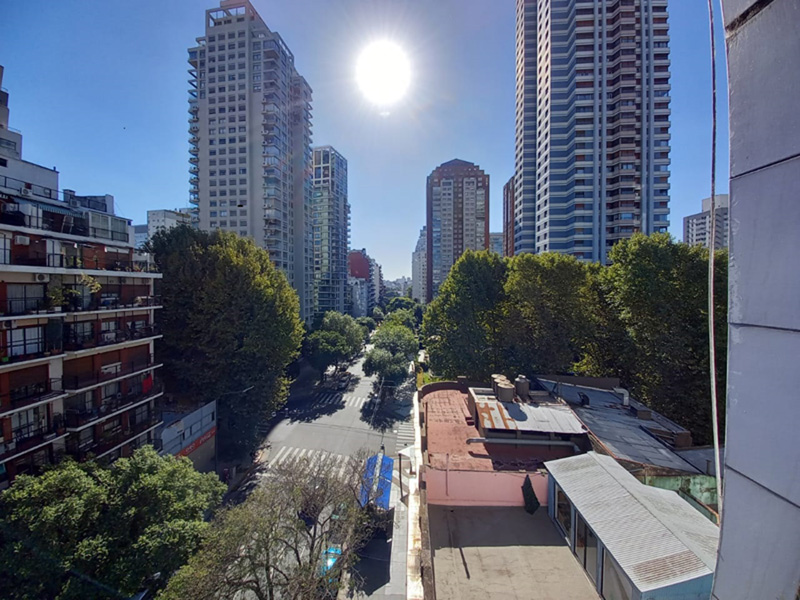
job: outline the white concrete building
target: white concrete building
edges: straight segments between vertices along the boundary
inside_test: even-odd
[[[669,226],[670,74],[667,0],[599,0],[589,3],[578,0],[517,0],[516,125],[514,200],[514,253],[554,251],[574,255],[577,259],[605,262],[608,250],[618,241],[639,232],[666,232]]]
[[[309,319],[313,311],[313,254],[311,228],[311,88],[294,67],[294,57],[278,33],[271,31],[248,0],[222,0],[220,7],[205,11],[205,33],[189,51],[190,200],[197,208],[197,225],[204,230],[222,229],[253,238],[258,245],[266,249],[275,265],[284,272],[299,295],[302,318]]]
[[[147,231],[148,239],[151,239],[159,230],[168,230],[178,225],[182,224],[191,225],[191,214],[178,209],[171,210],[167,209],[160,209],[158,210],[151,210],[147,211]]]
[[[424,304],[427,297],[427,271],[427,227],[423,226],[420,233],[414,252],[412,254],[412,298]]]
[[[685,217],[683,223],[684,227],[683,242],[692,245],[702,245],[710,248],[711,222],[711,197],[702,200],[702,212]],[[717,194],[715,198],[715,209],[716,225],[714,245],[714,249],[727,248],[729,236],[729,196],[725,194]]]

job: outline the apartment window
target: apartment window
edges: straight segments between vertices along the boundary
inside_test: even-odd
[[[209,216],[212,218],[214,218],[218,216],[217,211],[210,211]]]
[[[245,168],[239,168],[239,174],[245,174],[247,173],[247,169]],[[247,181],[245,180],[240,180],[240,183],[244,183]]]
[[[217,222],[215,221],[211,221],[209,225],[210,225],[211,228],[216,228],[217,226]]]
[[[240,227],[246,227],[247,225],[247,221],[245,220],[240,220],[239,223]]]

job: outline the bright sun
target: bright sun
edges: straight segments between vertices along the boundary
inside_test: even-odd
[[[371,102],[379,106],[386,107],[399,101],[405,94],[409,86],[411,77],[409,61],[404,51],[396,44],[387,40],[380,40],[372,43],[363,50],[359,56],[356,68],[356,79],[359,87],[366,98]]]

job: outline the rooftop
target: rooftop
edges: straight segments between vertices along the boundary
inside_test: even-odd
[[[719,529],[674,492],[643,485],[612,458],[591,452],[587,454],[546,462],[547,469],[611,554],[640,591],[652,590],[713,574],[716,563]]]
[[[562,456],[565,452],[572,453],[572,449],[557,445],[552,449],[545,446],[504,445],[467,440],[481,439],[468,407],[468,395],[458,389],[444,389],[428,393],[423,398],[427,447],[427,463],[429,467],[440,470],[489,471],[525,470],[530,471],[540,468],[545,460]],[[517,416],[514,406],[500,408],[510,421],[518,422],[508,414],[508,410]],[[526,416],[522,423],[531,423]],[[581,429],[579,433],[586,433]]]
[[[679,455],[666,442],[679,439],[691,441],[690,432],[631,398],[630,405],[634,410],[624,406],[621,398],[612,391],[539,379],[544,386],[552,390],[555,385],[557,395],[567,401],[575,413],[607,451],[617,459],[691,473],[701,472]],[[582,405],[580,396],[582,392],[589,400],[588,406]],[[634,413],[639,409],[650,418],[641,418]]]
[[[474,507],[452,507],[429,505],[431,545],[435,571],[436,599],[441,600],[483,600],[487,598],[530,600],[598,600],[598,594],[542,506],[534,515],[527,514],[522,508]]]
[[[526,432],[567,434],[578,435],[587,433],[586,429],[566,404],[548,401],[527,403],[523,402],[505,402],[497,400],[491,388],[470,388],[469,390],[475,399],[478,417],[482,429],[489,429]]]

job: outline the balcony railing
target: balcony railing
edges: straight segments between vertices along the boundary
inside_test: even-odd
[[[76,351],[125,342],[160,335],[158,327],[154,325],[150,325],[133,329],[123,328],[112,330],[102,330],[90,333],[81,333],[77,332],[72,328],[72,324],[65,324],[64,347],[68,351]]]
[[[136,260],[111,258],[107,256],[79,256],[37,252],[33,251],[26,255],[11,253],[10,264],[15,265],[77,269],[102,270],[124,272],[159,272],[155,264],[144,261]]]
[[[69,439],[66,447],[68,453],[73,455],[79,460],[83,460],[100,455],[132,439],[161,422],[161,413],[153,413],[139,422],[132,421],[127,428],[119,427],[93,440],[84,440],[81,444],[80,440]]]
[[[66,416],[66,423],[67,427],[79,427],[130,406],[153,397],[163,392],[163,385],[160,380],[155,380],[152,384],[150,391],[144,392],[141,386],[137,386],[137,389],[131,390],[126,394],[120,394],[119,397],[104,400],[100,406],[85,410],[67,408],[65,412]]]
[[[0,444],[0,459],[5,459],[39,445],[64,433],[64,423],[60,414],[55,414],[51,421],[46,421],[38,423],[33,423],[22,426],[12,430],[12,436],[10,440]]]
[[[32,215],[21,212],[16,204],[6,204],[0,214],[0,223],[10,225],[87,237],[91,237],[99,239],[125,242],[129,241],[128,231],[115,231],[103,228],[90,227],[88,220],[77,213],[65,215],[61,213],[44,211],[39,215]]]
[[[15,409],[21,408],[60,394],[61,394],[63,389],[61,378],[51,378],[23,386],[14,387],[8,392],[0,395],[0,413],[8,409],[8,408]]]
[[[23,339],[15,339],[0,337],[0,366],[9,363],[17,363],[53,355],[57,355],[63,352],[61,335],[47,335],[48,327],[41,326],[42,332],[40,337],[31,337]],[[22,328],[15,331],[25,331],[38,328]]]
[[[42,297],[31,297],[27,298],[11,298],[6,301],[5,315],[11,316],[31,314],[39,312],[51,310],[46,298]]]
[[[135,297],[128,297],[121,299],[113,297],[100,298],[100,299],[93,298],[85,307],[79,298],[76,302],[68,302],[64,307],[64,311],[70,312],[129,309],[137,309],[158,306],[161,304],[161,296],[137,296]]]
[[[74,391],[102,383],[114,379],[153,367],[157,364],[151,354],[150,356],[120,364],[118,368],[113,370],[102,370],[94,372],[64,375],[63,380],[63,388],[67,391]]]

